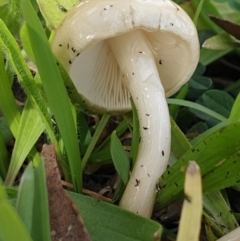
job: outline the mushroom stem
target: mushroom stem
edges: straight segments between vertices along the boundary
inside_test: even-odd
[[[169,113],[164,90],[159,76],[154,57],[147,41],[144,34],[140,29],[135,31],[112,38],[107,40],[113,51],[123,74],[123,83],[125,88],[129,90],[137,109],[140,126],[141,139],[136,163],[133,169],[128,183],[122,198],[120,202],[120,206],[137,214],[147,217],[151,217],[157,191],[156,186],[158,180],[165,170],[168,162],[170,151],[170,140],[171,142]]]

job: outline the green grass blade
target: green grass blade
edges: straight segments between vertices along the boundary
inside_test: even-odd
[[[79,135],[80,149],[82,154],[84,154],[86,151],[90,143],[92,138],[91,135],[90,129],[86,120],[84,113],[80,112],[78,113],[77,114],[77,119]]]
[[[3,55],[2,50],[0,52],[0,74],[1,78],[0,91],[1,95],[0,96],[0,106],[3,113],[14,136],[15,137],[17,136],[18,128],[20,121],[21,116],[17,106],[16,103],[14,96],[11,90],[10,81],[5,70]]]
[[[84,169],[85,165],[86,165],[93,150],[103,130],[110,117],[110,115],[106,114],[104,114],[99,122],[96,130],[88,147],[84,156],[82,160],[82,169]]]
[[[110,143],[111,154],[114,165],[124,184],[128,184],[127,183],[129,179],[130,163],[130,162],[122,145],[120,141],[116,135],[116,131],[114,131],[111,135],[111,145]]]
[[[240,94],[238,94],[237,98],[236,98],[230,114],[229,119],[229,123],[233,123],[239,121],[240,119]]]
[[[30,162],[24,172],[21,178],[21,181],[18,190],[17,202],[16,207],[17,210],[19,215],[30,233],[32,228],[33,212],[33,205],[34,201],[35,189],[34,171],[32,163]]]
[[[181,99],[181,100],[185,99],[186,96],[189,90],[189,88],[188,84],[185,84],[180,90],[175,97],[175,99]],[[175,119],[177,115],[178,111],[180,107],[179,105],[170,105],[169,108],[169,112],[171,116]]]
[[[4,180],[6,176],[8,168],[9,162],[8,150],[7,150],[4,139],[0,131],[0,178],[2,178]]]
[[[17,240],[32,241],[31,237],[19,216],[14,208],[9,202],[7,199],[7,196],[5,191],[4,188],[0,182],[0,214],[1,212],[0,219],[0,240],[3,241],[15,241]]]
[[[193,5],[197,10],[198,12],[198,7],[201,11],[199,12],[199,16],[204,22],[205,26],[206,26],[211,30],[217,32],[215,33],[219,33],[220,30],[221,29],[217,26],[210,20],[209,15],[210,14],[214,15],[215,16],[219,16],[220,18],[220,14],[216,8],[212,3],[211,1],[205,1],[204,4],[200,2],[199,4],[199,0],[191,0],[191,2]],[[198,19],[198,13],[196,13],[195,16],[194,21],[197,16]]]
[[[204,0],[201,0],[197,7],[196,12],[193,19],[194,24],[197,26],[197,22],[202,9],[204,2]]]
[[[35,188],[34,196],[33,211],[32,218],[33,216],[32,225],[32,230],[31,234],[33,238],[34,241],[51,241],[50,234],[50,226],[49,215],[47,187],[45,171],[44,162],[42,159],[34,170],[34,190]]]
[[[80,152],[78,146],[77,134],[70,103],[59,71],[57,65],[46,36],[44,32],[40,22],[33,8],[28,0],[21,0],[22,8],[24,17],[26,21],[28,31],[37,67],[42,80],[43,85],[51,110],[55,117],[61,136],[63,140],[68,159],[72,177],[73,184],[76,191],[81,192],[82,184],[81,168],[80,157]]]
[[[56,151],[59,156],[59,152],[60,153],[57,140],[54,133],[49,113],[48,112],[46,104],[46,101],[41,94],[40,90],[35,83],[32,75],[24,59],[17,43],[2,20],[0,18],[0,45],[6,53],[8,57],[8,61],[10,62],[13,69],[16,74],[17,74],[19,82],[23,88],[25,93],[28,97],[33,103],[38,110],[41,116],[48,134],[51,140],[56,146]],[[20,115],[15,117],[15,121],[20,121]],[[14,130],[14,133],[17,135],[17,130]]]
[[[27,102],[24,108],[20,122],[19,129],[13,151],[10,164],[8,171],[7,176],[5,180],[5,185],[12,185],[24,161],[33,147],[40,136],[44,130],[44,126],[38,112],[32,106],[29,100]]]
[[[108,162],[112,160],[110,149],[108,149],[110,148],[99,151],[95,153],[92,153],[90,157],[89,158],[89,164],[100,163],[98,164]]]
[[[208,194],[203,197],[204,209],[207,213],[213,217],[215,221],[218,225],[222,227],[222,231],[224,235],[225,234],[230,231],[234,229],[238,226],[238,224],[230,208],[227,204],[225,200],[220,192],[213,192]]]
[[[115,130],[118,137],[122,135],[128,128],[128,124],[126,120],[127,119],[123,119],[123,121],[117,126]],[[109,146],[110,141],[110,137],[112,136],[108,136],[98,147],[97,146],[93,153],[93,155],[95,154],[101,150],[102,150],[108,146]]]
[[[87,229],[93,241],[147,241],[159,241],[161,236],[162,228],[158,223],[152,220],[141,217],[114,205],[105,203],[95,199],[85,196],[74,193],[69,193],[72,198],[75,202],[80,211]]]
[[[210,109],[203,106],[197,103],[192,102],[184,100],[176,99],[167,99],[167,103],[170,104],[180,105],[191,108],[195,109],[211,116],[221,121],[222,121],[226,120],[227,119],[223,116],[219,114],[214,111],[210,110]]]
[[[183,133],[171,117],[171,150],[177,158],[178,158],[184,154],[185,152],[191,148],[191,144],[188,141]]]

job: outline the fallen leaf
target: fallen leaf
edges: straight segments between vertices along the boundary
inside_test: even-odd
[[[212,21],[228,33],[237,39],[240,40],[240,25],[230,21],[219,18],[215,16],[209,16]]]
[[[62,240],[63,241],[75,241],[79,240],[84,241],[91,241],[91,240],[85,227],[84,223],[76,206],[73,202],[71,198],[67,195],[62,186],[60,173],[58,168],[57,163],[54,145],[43,145],[41,153],[45,160],[46,175],[47,181],[48,196],[50,217],[51,235],[52,241]]]

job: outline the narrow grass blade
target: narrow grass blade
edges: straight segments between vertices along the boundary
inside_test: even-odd
[[[51,241],[50,235],[50,231],[49,212],[48,203],[47,188],[45,171],[44,162],[42,159],[34,170],[34,198],[33,209],[32,218],[33,216],[31,234],[34,241]]]
[[[57,65],[46,36],[44,32],[40,22],[29,0],[21,0],[23,14],[26,21],[28,31],[36,63],[50,107],[55,117],[64,145],[67,155],[71,172],[72,179],[74,187],[76,191],[81,192],[82,186],[82,182],[80,156],[80,152],[78,146],[77,134],[73,116],[71,109],[71,105],[66,92],[61,75],[58,69]]]
[[[108,148],[109,149],[102,150],[98,152],[92,154],[89,158],[89,162],[90,164],[99,163],[97,164],[108,162],[108,161],[112,162],[112,158],[110,149]]]
[[[33,207],[35,191],[34,169],[33,168],[32,162],[29,162],[29,163],[23,174],[21,178],[21,181],[18,190],[17,202],[16,207],[17,210],[19,215],[30,233],[32,228],[33,212]]]
[[[78,113],[77,114],[77,122],[79,134],[80,149],[82,154],[86,154],[85,153],[90,143],[92,138],[91,135],[90,129],[86,120],[84,113],[80,112]]]
[[[17,240],[32,241],[31,237],[23,223],[13,206],[11,205],[7,199],[7,196],[5,191],[4,188],[0,182],[0,214],[1,212],[0,219],[0,240],[3,241],[15,241]]]
[[[127,119],[123,119],[123,121],[119,124],[115,130],[118,137],[120,137],[128,128],[128,124],[126,120]],[[94,154],[95,154],[101,150],[102,150],[108,146],[109,146],[110,140],[110,136],[111,138],[110,134],[98,147],[97,146],[93,153]]]
[[[69,193],[72,198],[75,202],[83,218],[84,222],[92,240],[97,241],[136,241],[159,241],[161,236],[162,228],[160,224],[152,220],[141,217],[112,204],[108,204],[92,198],[78,194],[74,193]]]
[[[28,100],[24,108],[20,122],[19,129],[14,147],[9,168],[7,176],[5,180],[5,185],[12,185],[24,161],[37,141],[44,130],[44,126],[38,112],[34,109],[29,101]]]
[[[215,220],[215,223],[217,223],[217,225],[221,227],[222,234],[225,234],[234,229],[238,226],[238,224],[229,206],[228,205],[220,192],[211,192],[203,197],[204,209],[204,210],[211,218]]]
[[[197,22],[202,9],[204,2],[204,0],[201,0],[198,5],[196,11],[196,12],[193,19],[194,24],[197,26]]]
[[[53,129],[49,113],[47,108],[46,101],[43,97],[40,90],[36,84],[32,75],[23,57],[18,44],[17,43],[2,20],[0,18],[0,45],[6,53],[12,68],[17,75],[19,83],[20,83],[29,99],[31,100],[33,104],[37,109],[45,125],[48,134],[51,140],[56,146],[56,151],[60,157],[60,153],[57,140],[55,135]],[[16,116],[16,120],[21,118]]]
[[[111,144],[110,146],[112,159],[115,167],[122,180],[125,183],[123,184],[127,184],[128,180],[129,180],[130,162],[122,145],[120,141],[116,135],[116,131],[114,131],[111,135]]]
[[[8,168],[9,162],[9,158],[7,149],[3,138],[1,132],[0,135],[0,178],[2,178],[4,180],[6,176]]]
[[[230,114],[229,119],[229,123],[233,123],[236,122],[240,120],[240,111],[239,113],[240,107],[240,94],[238,94],[237,98],[236,98]]]
[[[171,150],[177,158],[178,158],[184,154],[185,152],[191,148],[191,145],[186,138],[183,133],[171,117]]]
[[[194,161],[190,161],[190,162],[187,168],[185,179],[184,190],[185,198],[182,210],[177,238],[177,241],[181,241],[185,240],[192,241],[198,241],[200,232],[201,225],[202,209],[202,191],[201,178],[200,169],[198,165]]]
[[[16,103],[14,96],[11,90],[10,81],[5,70],[3,54],[2,50],[0,50],[0,74],[1,78],[0,89],[1,96],[0,94],[0,106],[3,113],[14,136],[15,137],[17,136],[18,128],[20,121],[21,116],[17,106]]]
[[[180,90],[175,97],[175,99],[179,99],[181,100],[185,99],[186,96],[188,92],[189,88],[188,84],[185,84]],[[180,107],[179,105],[170,105],[169,108],[169,112],[171,116],[175,119],[177,115],[178,111]]]
[[[215,118],[221,121],[223,121],[227,119],[223,116],[213,111],[212,110],[201,105],[196,103],[184,100],[174,99],[167,99],[167,103],[170,104],[180,105],[191,108],[201,111],[206,114]]]
[[[88,147],[84,156],[82,160],[82,170],[83,170],[88,161],[91,154],[101,134],[106,124],[110,117],[110,115],[106,114],[104,114],[101,118],[100,122],[99,122],[96,130]]]
[[[208,30],[216,31],[214,32],[218,33],[221,31],[219,27],[218,27],[210,20],[209,15],[210,14],[214,15],[215,16],[219,16],[220,18],[220,14],[217,8],[213,5],[211,1],[205,1],[204,4],[200,2],[199,4],[199,0],[191,0],[191,2],[195,8],[201,10],[199,13],[199,17],[202,18],[202,19],[207,27],[210,29]],[[194,19],[196,22],[196,18],[198,18],[198,12],[197,12]]]

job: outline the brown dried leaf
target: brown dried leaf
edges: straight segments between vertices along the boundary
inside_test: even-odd
[[[228,33],[237,39],[240,40],[240,25],[230,21],[219,18],[215,16],[209,16],[212,21]]]
[[[61,177],[58,169],[54,145],[43,145],[42,152],[41,152],[45,160],[46,175],[47,181],[48,196],[50,217],[51,235],[52,241],[62,240],[65,241],[73,241],[77,240],[86,241],[91,241],[82,219],[80,215],[76,206],[71,199],[65,192],[62,186],[61,181]]]

